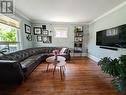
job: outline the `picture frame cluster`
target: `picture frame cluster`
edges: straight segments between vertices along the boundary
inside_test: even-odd
[[[42,27],[33,27],[33,33],[37,38],[37,42],[50,43],[52,43],[52,36],[50,36],[50,34],[48,30],[46,29],[46,25],[42,25]],[[31,28],[31,26],[26,24],[25,23],[25,28],[26,38],[28,41],[32,41]]]
[[[34,36],[35,34],[37,38],[37,42],[50,43],[52,43],[52,36],[49,36],[49,32],[46,28],[46,25],[42,25],[42,27],[35,27],[33,28]]]

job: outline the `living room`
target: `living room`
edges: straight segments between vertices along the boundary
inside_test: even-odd
[[[82,95],[102,95],[100,94],[107,95],[107,94],[114,95],[119,95],[123,93],[125,89],[113,85],[110,81],[114,79],[113,78],[117,79],[117,75],[116,77],[109,73],[105,74],[104,68],[101,68],[105,60],[100,58],[108,58],[107,60],[112,61],[120,63],[122,55],[126,55],[126,4],[126,0],[61,0],[55,0],[51,2],[51,0],[37,0],[39,1],[31,0],[7,0],[0,1],[1,6],[0,21],[0,71],[1,81],[7,81],[8,84],[0,86],[0,95],[42,95],[40,94],[48,95],[75,95],[73,94]],[[122,27],[124,27],[124,31],[120,33],[117,31],[121,31]],[[105,31],[108,37],[104,39],[104,35]],[[57,60],[55,64],[59,63],[58,65],[54,65],[54,60]],[[126,88],[126,79],[123,84]],[[11,37],[7,36],[10,32]],[[15,70],[13,66],[17,66]],[[10,85],[8,82],[11,82],[11,87]],[[115,61],[117,57],[117,61]],[[12,82],[18,83],[16,84]],[[116,36],[114,35],[119,34]]]

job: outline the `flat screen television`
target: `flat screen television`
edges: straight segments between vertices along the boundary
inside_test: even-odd
[[[109,29],[104,30],[100,31],[99,30],[96,34],[96,45],[103,46],[115,47],[122,48],[126,48],[126,24],[123,25]]]

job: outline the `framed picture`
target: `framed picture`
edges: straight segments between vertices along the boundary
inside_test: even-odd
[[[33,31],[34,29],[34,35],[38,35],[42,34],[42,30],[41,27],[34,27]]]
[[[49,33],[49,31],[47,30],[43,30],[42,33],[42,35],[48,35]]]
[[[79,31],[83,31],[83,27],[81,26],[76,26],[76,29]]]
[[[25,33],[30,34],[31,34],[31,27],[29,25],[25,24]]]
[[[38,42],[42,42],[42,36],[37,36],[37,40]]]
[[[46,30],[46,25],[42,25],[42,29],[45,30]]]
[[[32,35],[29,35],[29,33],[26,37],[28,41],[32,41]]]
[[[52,43],[52,37],[50,36],[42,36],[43,43]]]

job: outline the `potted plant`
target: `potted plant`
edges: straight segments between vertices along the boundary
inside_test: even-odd
[[[113,77],[112,84],[116,87],[118,91],[123,92],[121,93],[125,95],[126,85],[126,55],[123,55],[118,58],[112,59],[109,57],[105,57],[101,59],[98,63],[98,64],[101,68],[101,69],[103,72],[108,74]]]

